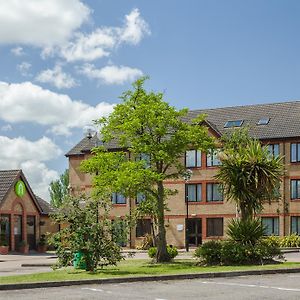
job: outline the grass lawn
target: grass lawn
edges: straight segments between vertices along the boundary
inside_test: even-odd
[[[295,263],[289,262],[278,264],[259,266],[255,265],[245,266],[215,266],[205,267],[196,265],[194,260],[176,260],[172,263],[160,264],[154,264],[149,260],[144,259],[144,260],[131,259],[120,262],[117,267],[106,267],[101,270],[99,269],[97,273],[89,273],[83,270],[76,270],[70,268],[48,272],[25,275],[21,275],[0,277],[0,284],[13,283],[35,282],[52,281],[78,280],[83,279],[91,279],[136,276],[165,275],[170,274],[184,274],[193,273],[214,272],[246,270],[253,270],[274,269],[300,267],[300,263]]]

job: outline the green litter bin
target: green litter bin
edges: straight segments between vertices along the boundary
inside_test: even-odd
[[[86,262],[84,258],[84,253],[80,251],[79,251],[75,253],[74,252],[73,267],[76,269],[86,269]]]

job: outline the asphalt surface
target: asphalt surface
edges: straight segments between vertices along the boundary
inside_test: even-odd
[[[4,291],[0,291],[0,299],[8,299],[12,300],[17,299],[27,300],[38,299],[106,299],[114,300],[141,299],[157,300],[198,299],[228,299],[232,300],[243,299],[270,299],[274,300],[279,299],[300,299],[300,287],[299,282],[300,278],[300,274],[278,274],[276,275],[246,276],[230,278],[207,279],[205,280],[201,279],[174,281],[150,282],[129,283],[115,284],[93,285],[67,287],[24,290]]]

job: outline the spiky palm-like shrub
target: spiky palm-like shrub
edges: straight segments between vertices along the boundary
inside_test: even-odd
[[[265,228],[261,223],[261,219],[248,219],[244,220],[240,219],[232,219],[232,220],[229,224],[227,230],[227,234],[232,241],[238,242],[244,245],[253,245],[253,246],[264,236]]]

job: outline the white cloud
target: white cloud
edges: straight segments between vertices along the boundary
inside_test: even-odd
[[[66,88],[71,88],[77,85],[75,80],[71,75],[66,73],[62,71],[62,67],[60,65],[56,65],[53,69],[46,69],[39,73],[35,79],[40,82],[44,83],[48,83],[53,85],[57,88],[59,89]]]
[[[45,46],[61,44],[69,39],[72,35],[84,22],[88,20],[91,10],[79,0],[8,0],[0,0],[0,44],[25,44],[37,46]]]
[[[25,54],[22,47],[16,47],[11,49],[11,53],[15,55],[16,56],[23,56]]]
[[[125,17],[124,25],[120,27],[104,27],[98,28],[90,34],[77,33],[72,40],[65,44],[55,48],[45,48],[43,52],[43,57],[50,55],[58,54],[68,62],[80,61],[92,61],[104,57],[109,56],[112,50],[123,43],[127,43],[136,45],[141,41],[144,36],[150,34],[150,30],[148,25],[145,20],[141,17],[138,9],[134,9],[127,15]]]
[[[7,125],[3,125],[0,129],[0,131],[7,132],[12,130],[12,126],[9,124],[5,124]]]
[[[140,13],[138,9],[133,9],[130,14],[125,16],[125,25],[121,31],[120,40],[121,41],[123,42],[135,44],[135,45],[139,43],[145,34],[150,34],[150,30],[148,25],[142,17],[141,19]]]
[[[86,75],[88,78],[92,79],[96,79],[106,84],[123,84],[126,82],[131,82],[143,75],[142,71],[136,68],[132,68],[125,66],[116,66],[112,65],[103,67],[104,68],[96,69],[94,65],[90,64],[85,64],[80,70],[79,68],[79,73]]]
[[[32,65],[30,63],[26,62],[22,62],[22,63],[17,65],[17,69],[21,74],[23,76],[31,76],[30,72],[29,74],[29,69],[30,69]]]
[[[61,149],[48,138],[44,137],[35,141],[30,141],[22,137],[13,138],[9,138],[5,136],[0,136],[0,169],[22,169],[34,192],[45,199],[49,199],[48,187],[51,181],[56,180],[59,176],[57,172],[48,168],[44,162],[56,158],[63,153]]]
[[[67,95],[52,92],[30,82],[26,82],[14,84],[9,84],[4,82],[0,82],[0,119],[10,123],[31,122],[47,126],[51,126],[51,131],[56,134],[69,135],[72,128],[82,128],[94,120],[107,115],[113,110],[113,105],[108,103],[102,102],[95,106],[91,106],[78,100],[73,100]]]

